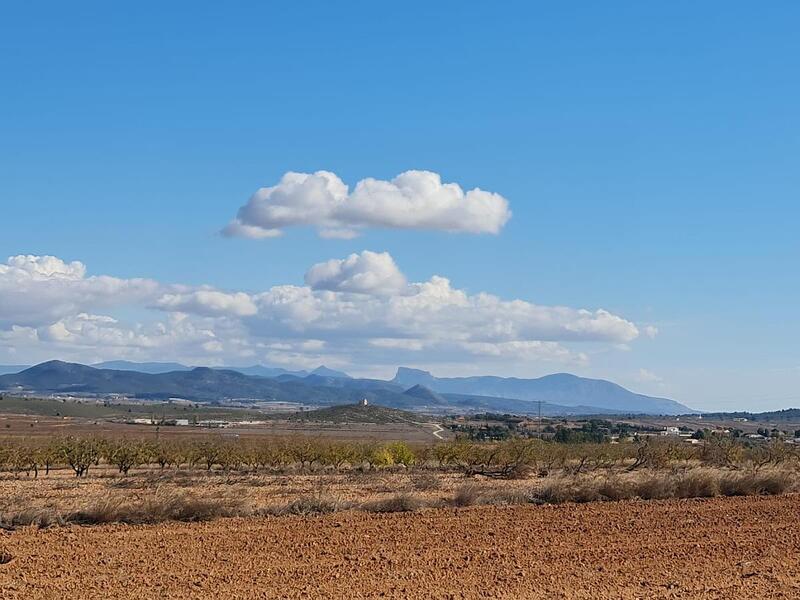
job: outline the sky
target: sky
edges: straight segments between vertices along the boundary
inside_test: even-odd
[[[548,3],[454,2],[262,2],[12,3],[0,10],[0,364],[29,364],[54,358],[87,362],[115,359],[179,361],[190,364],[341,368],[357,376],[391,377],[400,365],[422,368],[441,376],[492,374],[530,378],[561,371],[611,380],[641,393],[665,396],[703,410],[767,410],[800,405],[800,196],[800,5],[792,2]]]

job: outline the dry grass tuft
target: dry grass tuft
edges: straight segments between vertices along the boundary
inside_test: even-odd
[[[739,472],[729,473],[720,478],[719,485],[722,494],[728,496],[757,495],[774,495],[786,493],[800,489],[800,483],[796,474],[788,471],[776,470],[772,471],[755,471],[743,473]]]
[[[412,475],[412,484],[415,489],[419,491],[432,491],[441,489],[442,485],[441,481],[436,474],[429,472],[423,472]]]
[[[647,500],[666,499],[677,497],[675,483],[675,475],[656,472],[648,472],[644,471],[636,474],[630,481],[630,497],[634,498],[636,497]]]
[[[222,517],[245,516],[253,513],[241,499],[230,497],[203,498],[187,491],[173,490],[168,491],[157,489],[154,493],[143,498],[130,499],[124,496],[108,493],[90,502],[84,507],[62,512],[52,507],[38,508],[6,509],[0,517],[0,525],[8,529],[26,526],[45,528],[50,526],[71,524],[92,525],[114,523],[139,524],[152,524],[170,520],[181,521],[202,521]]]
[[[411,512],[427,506],[425,502],[418,497],[408,494],[399,494],[388,498],[376,500],[362,504],[361,508],[368,512],[384,513],[395,512]]]
[[[191,492],[175,490],[167,491],[157,489],[154,494],[132,501],[120,496],[106,495],[87,507],[65,515],[65,522],[84,524],[120,523],[136,524],[155,523],[172,520],[179,521],[202,521],[220,517],[245,516],[252,512],[241,499],[230,497],[203,498]]]
[[[535,493],[536,498],[546,503],[580,502],[633,499],[705,498],[718,496],[753,495],[772,495],[786,493],[800,488],[800,478],[797,473],[784,470],[736,472],[707,468],[697,468],[681,473],[665,471],[641,471],[623,476],[619,475],[606,477],[587,475],[572,476],[562,475],[547,478],[541,482]]]
[[[516,488],[509,488],[505,489],[500,489],[482,493],[478,499],[478,503],[482,505],[493,505],[497,506],[526,504],[539,502],[529,490]]]
[[[455,491],[451,503],[457,507],[465,507],[477,504],[481,498],[482,494],[480,487],[473,483],[468,483],[458,487]]]
[[[262,512],[274,516],[297,515],[315,515],[333,513],[353,507],[350,503],[344,502],[332,497],[321,495],[315,495],[313,496],[303,496],[283,506],[275,507],[271,507]]]
[[[11,510],[7,510],[0,514],[0,529],[14,530],[19,527],[33,526],[39,528],[45,528],[58,525],[65,525],[66,521],[56,509],[51,507],[44,508],[23,508],[15,511]]]

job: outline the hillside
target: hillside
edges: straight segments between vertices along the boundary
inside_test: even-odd
[[[566,406],[595,407],[602,410],[627,413],[672,414],[685,414],[693,412],[690,408],[672,400],[637,394],[609,381],[584,378],[565,373],[554,374],[534,379],[506,378],[493,376],[482,376],[447,378],[438,378],[426,371],[400,367],[392,382],[405,387],[421,385],[441,394],[460,394],[472,396],[487,396],[530,401],[539,401]]]
[[[125,419],[153,417],[167,419],[187,418],[208,419],[224,419],[235,420],[263,418],[261,413],[253,410],[226,408],[210,405],[188,406],[181,404],[157,403],[132,404],[124,403],[107,403],[87,401],[82,402],[66,401],[43,398],[24,398],[0,394],[0,414],[9,414],[56,417],[70,417],[90,419]]]
[[[440,395],[428,388],[420,384],[417,384],[403,392],[402,394],[423,400],[431,404],[446,404],[447,402],[444,397]]]
[[[397,423],[415,423],[427,421],[428,418],[406,411],[382,406],[370,405],[364,406],[360,404],[349,404],[324,408],[292,414],[289,418],[291,420],[340,423],[374,423],[378,424]]]
[[[733,412],[704,413],[704,418],[724,420],[741,419],[746,419],[749,421],[762,422],[796,422],[800,421],[800,408],[790,408],[781,410],[755,413],[745,411]]]

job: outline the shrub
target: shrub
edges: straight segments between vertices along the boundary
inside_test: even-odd
[[[403,465],[407,467],[415,464],[416,460],[414,453],[406,443],[402,442],[395,442],[388,445],[386,448],[391,455],[393,464]]]

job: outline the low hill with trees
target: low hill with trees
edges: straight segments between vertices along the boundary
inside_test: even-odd
[[[377,424],[400,423],[418,423],[428,421],[429,419],[411,412],[376,405],[348,404],[295,413],[288,417],[290,420],[341,423],[372,423]]]

